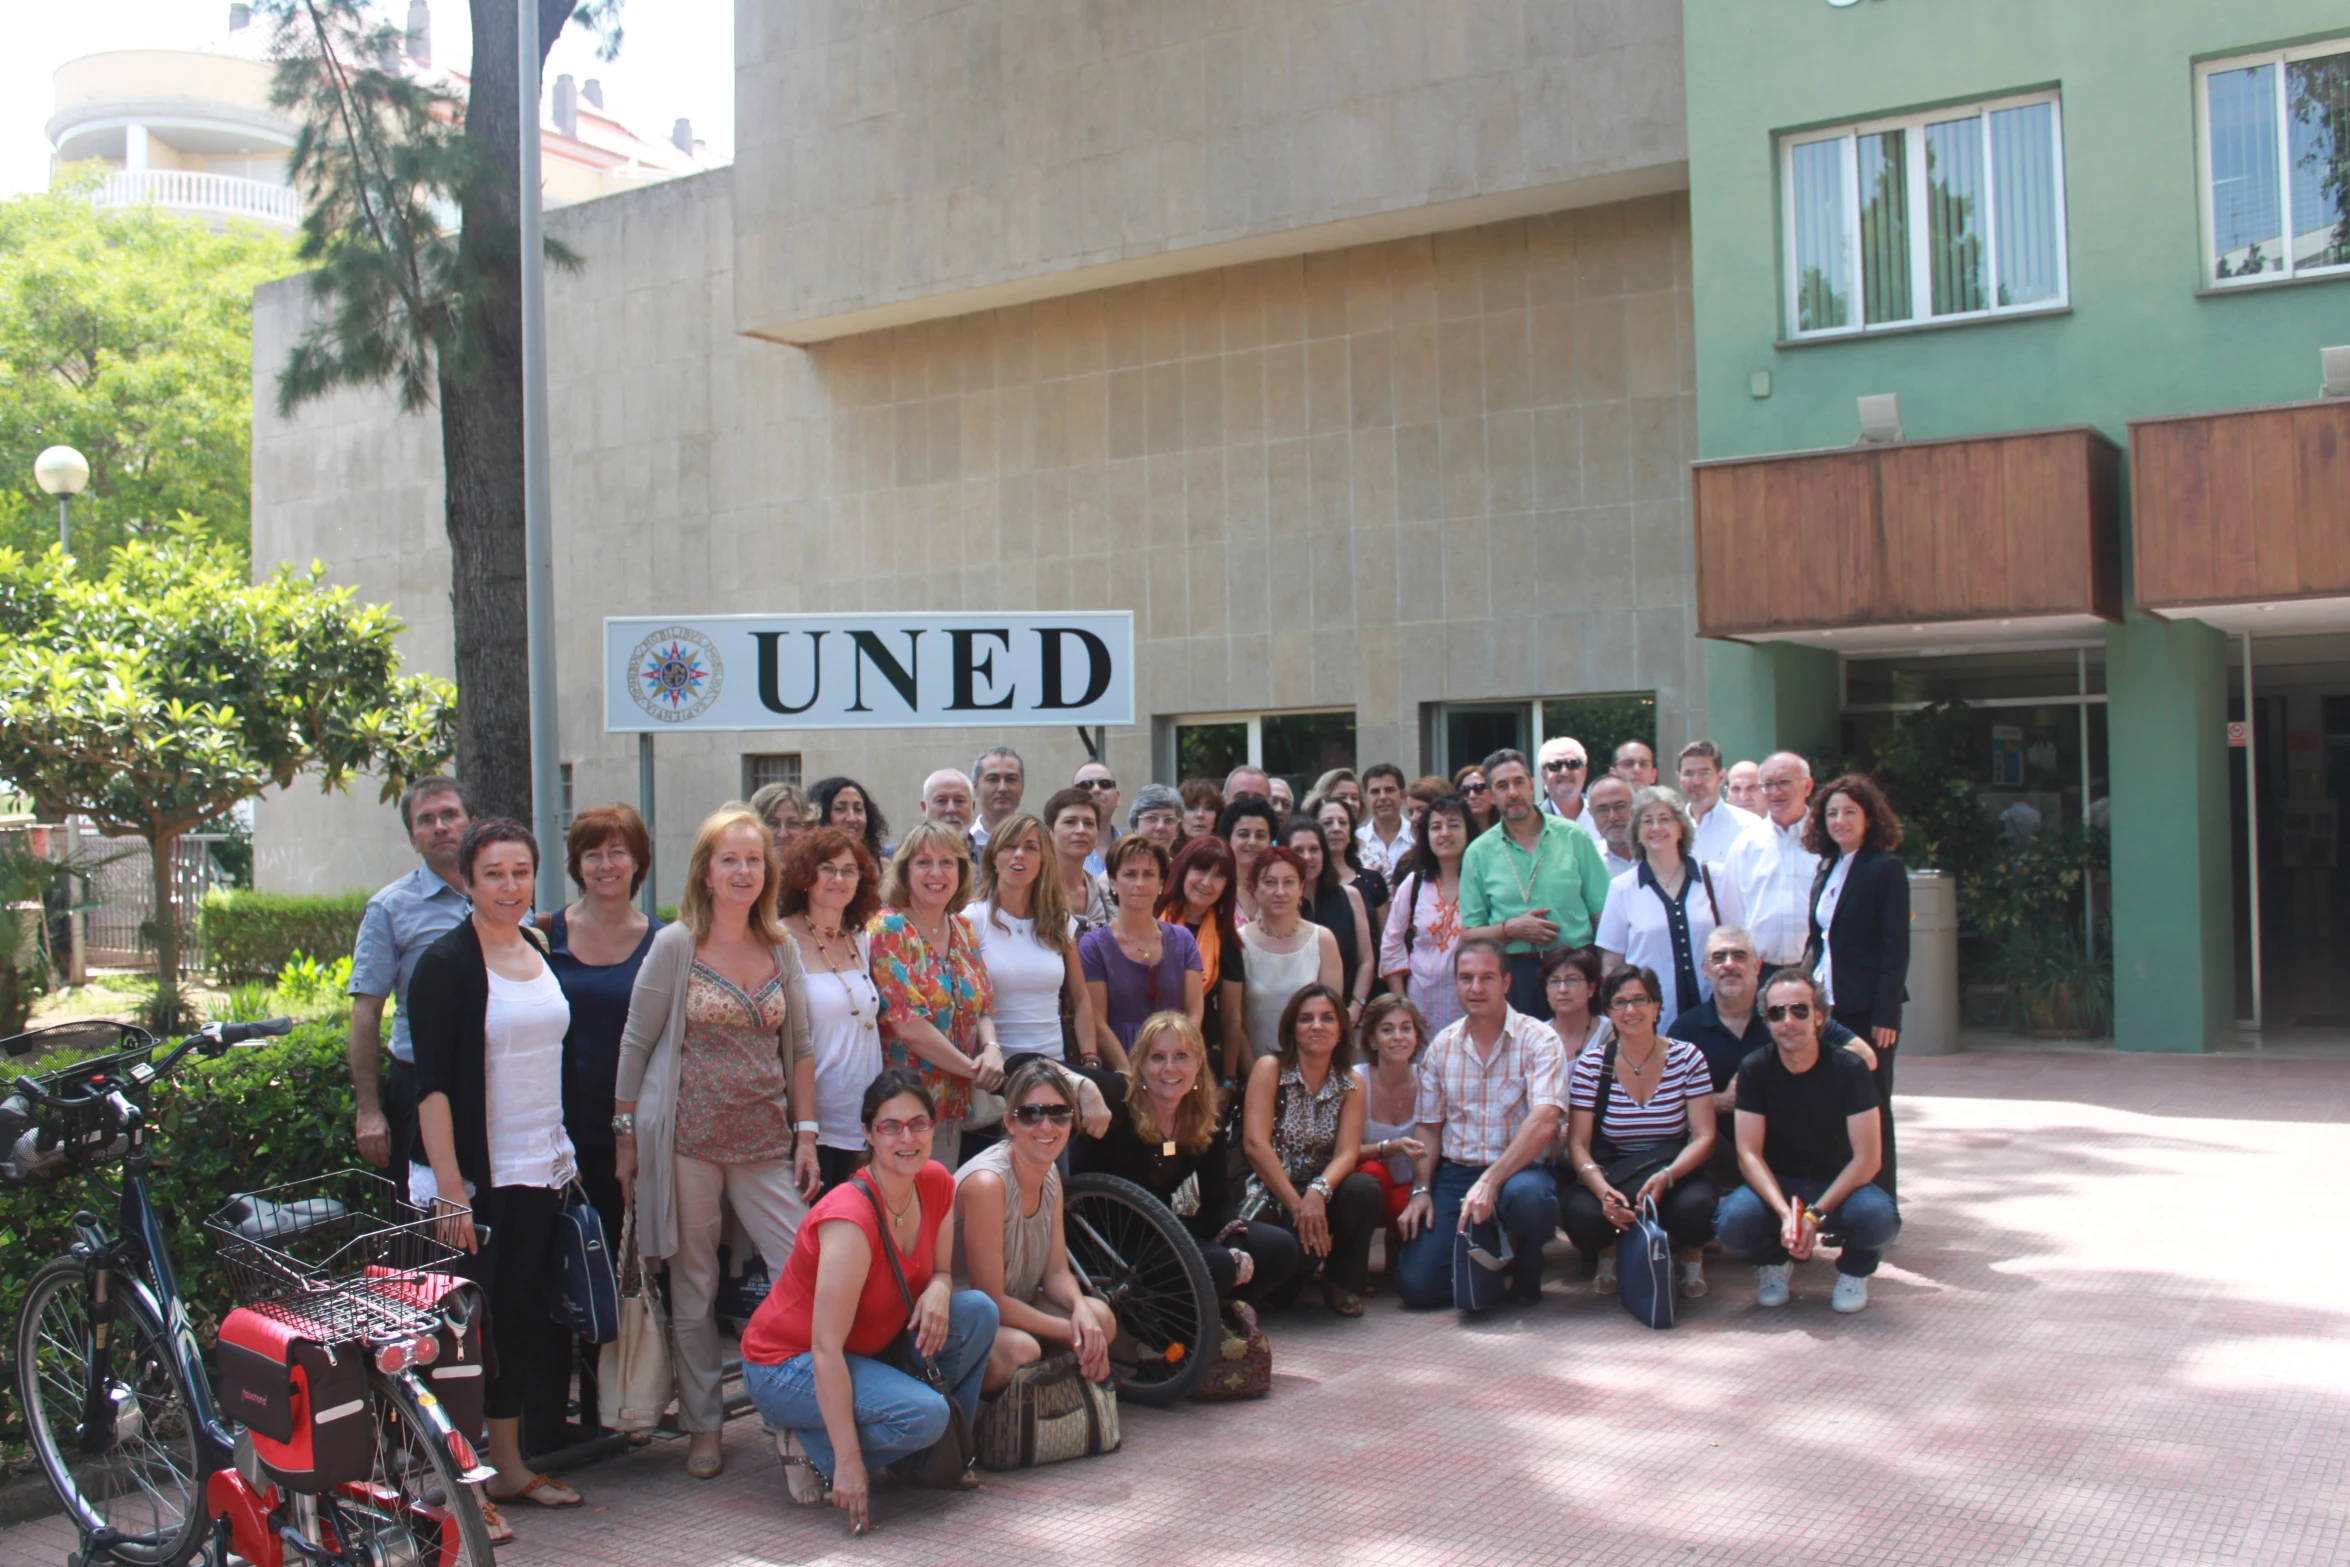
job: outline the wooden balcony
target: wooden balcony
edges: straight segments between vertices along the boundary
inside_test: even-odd
[[[2350,398],[2139,421],[2130,425],[2135,594],[2138,605],[2155,614],[2203,619],[2229,630],[2272,632],[2350,629]]]
[[[2086,426],[1707,461],[1692,465],[1699,634],[1749,640],[1796,640],[1835,648],[1954,641],[1989,644],[2082,634],[2120,617],[2118,448],[2093,428]]]

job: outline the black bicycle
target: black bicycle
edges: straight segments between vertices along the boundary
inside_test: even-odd
[[[1071,1175],[1064,1187],[1064,1227],[1070,1263],[1085,1287],[1111,1306],[1120,1328],[1110,1354],[1121,1397],[1153,1407],[1178,1402],[1196,1387],[1221,1339],[1218,1297],[1198,1244],[1174,1213],[1147,1189],[1125,1179],[1097,1172]]]
[[[492,1547],[473,1487],[490,1476],[450,1409],[480,1406],[478,1331],[472,1287],[434,1269],[457,1255],[435,1238],[432,1221],[372,1171],[232,1196],[204,1227],[241,1304],[221,1326],[222,1385],[237,1398],[235,1423],[224,1419],[179,1284],[166,1222],[149,1199],[148,1092],[187,1059],[290,1031],[289,1019],[256,1023],[211,1025],[156,1059],[157,1040],[128,1024],[77,1022],[0,1041],[9,1056],[70,1048],[90,1055],[43,1079],[20,1075],[0,1105],[0,1182],[46,1183],[122,1165],[115,1230],[88,1209],[73,1215],[74,1245],[32,1276],[15,1331],[13,1366],[30,1444],[81,1538],[68,1567],[177,1567],[205,1552],[209,1567],[226,1567],[231,1553],[261,1567],[302,1562],[350,1567],[490,1567]]]

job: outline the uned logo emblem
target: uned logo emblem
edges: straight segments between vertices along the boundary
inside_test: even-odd
[[[713,642],[701,632],[685,625],[661,628],[638,643],[630,662],[629,689],[638,706],[663,722],[682,722],[700,715],[714,701],[723,685],[724,668]]]

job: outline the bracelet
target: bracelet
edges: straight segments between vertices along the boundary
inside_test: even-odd
[[[806,1135],[817,1135],[820,1131],[820,1123],[814,1120],[801,1120],[794,1123],[793,1127],[794,1133]]]
[[[1410,1196],[1429,1195],[1431,1191],[1430,1186],[1416,1186],[1410,1189]]]
[[[1317,1177],[1309,1183],[1308,1191],[1317,1193],[1327,1202],[1331,1200],[1333,1195],[1332,1189],[1327,1179],[1323,1177]]]
[[[1597,1161],[1588,1161],[1577,1167],[1576,1173],[1579,1175],[1602,1168]]]

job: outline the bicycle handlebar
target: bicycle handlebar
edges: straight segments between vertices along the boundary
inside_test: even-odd
[[[119,1057],[68,1068],[52,1076],[53,1083],[85,1078],[84,1092],[70,1095],[53,1094],[38,1078],[19,1076],[13,1084],[15,1092],[50,1109],[64,1111],[77,1110],[117,1093],[118,1078],[126,1078],[140,1089],[169,1074],[193,1050],[215,1057],[227,1049],[257,1039],[287,1035],[294,1026],[292,1018],[280,1017],[244,1023],[212,1023],[178,1043],[162,1060],[152,1063]]]

